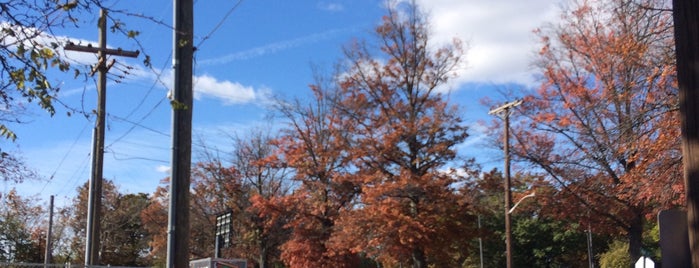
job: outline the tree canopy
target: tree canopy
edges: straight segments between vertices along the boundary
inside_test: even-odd
[[[621,230],[628,236],[630,256],[636,260],[640,255],[643,228],[646,217],[653,218],[660,209],[683,205],[680,138],[677,91],[674,61],[671,14],[662,9],[664,1],[646,1],[606,0],[602,1],[576,1],[561,14],[561,22],[537,31],[542,43],[536,62],[542,73],[542,82],[537,92],[524,95],[524,104],[517,110],[513,133],[516,141],[511,152],[519,158],[533,165],[535,171],[545,176],[560,189],[555,195],[551,212],[564,217],[579,217],[578,212],[589,211],[598,222],[594,225],[613,234]]]

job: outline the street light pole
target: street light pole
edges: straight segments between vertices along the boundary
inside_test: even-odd
[[[521,104],[523,100],[516,100],[505,104],[490,111],[489,114],[502,114],[505,123],[504,136],[504,150],[505,158],[504,162],[505,168],[504,170],[505,180],[504,186],[505,190],[505,215],[506,249],[506,258],[507,268],[512,268],[512,244],[511,219],[510,214],[512,200],[511,195],[510,163],[509,146],[509,117],[511,109]]]

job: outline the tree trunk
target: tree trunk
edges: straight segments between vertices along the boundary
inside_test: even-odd
[[[425,254],[424,253],[420,248],[415,248],[412,253],[413,264],[413,268],[425,268],[427,267]]]
[[[632,262],[632,267],[635,262],[641,257],[642,237],[643,229],[643,219],[641,215],[635,215],[628,232],[627,236],[629,241],[629,245],[628,252]]]
[[[267,245],[267,241],[266,243],[267,237],[264,235],[260,235],[265,231],[261,228],[257,229],[258,235],[258,245],[259,253],[258,260],[259,268],[265,268],[268,266],[267,263],[268,262],[267,255],[268,248]]]
[[[266,268],[267,266],[267,249],[263,247],[263,248],[259,249],[261,250],[260,253],[258,261],[259,261],[259,268]]]
[[[675,28],[675,38],[678,82],[679,88],[683,153],[684,175],[687,208],[688,230],[692,267],[699,268],[699,134],[699,121],[695,118],[699,113],[699,69],[699,54],[696,50],[699,46],[699,4],[695,1],[673,0],[673,13]]]

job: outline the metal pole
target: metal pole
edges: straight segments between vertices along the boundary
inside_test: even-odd
[[[193,0],[174,0],[173,9],[173,23],[175,28],[173,35],[173,59],[174,77],[172,125],[172,154],[168,229],[167,268],[179,267],[184,268],[189,266],[189,196],[191,165],[191,134],[193,99],[192,87],[193,51]]]
[[[479,248],[480,264],[480,268],[482,268],[484,267],[483,250],[482,238],[481,231],[481,217],[479,214],[477,217],[478,221],[479,239],[478,238],[479,244]]]
[[[215,253],[214,257],[216,258],[220,258],[221,248],[221,244],[220,246],[221,240],[221,235],[216,234],[215,241]]]
[[[50,197],[49,213],[49,217],[48,228],[46,239],[46,246],[44,260],[44,267],[46,267],[51,263],[52,253],[52,231],[53,219],[54,201],[54,197],[52,194]]]
[[[588,264],[589,268],[594,268],[594,264],[593,251],[592,244],[591,227],[589,221],[588,223],[587,233],[587,237],[588,257]]]
[[[97,117],[93,134],[92,165],[92,170],[89,185],[88,208],[88,216],[86,230],[86,236],[85,265],[95,265],[99,263],[100,227],[100,216],[103,168],[105,125],[106,93],[106,57],[105,53],[106,45],[106,10],[102,9],[100,12],[100,16],[98,24],[99,28],[99,45],[97,69],[99,71],[97,93],[98,97],[97,108]]]

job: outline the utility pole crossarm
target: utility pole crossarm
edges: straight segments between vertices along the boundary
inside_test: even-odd
[[[101,49],[88,44],[87,46],[79,45],[69,42],[64,47],[65,50],[84,52],[93,53],[100,53]],[[140,52],[139,50],[133,51],[129,51],[121,49],[122,48],[112,49],[107,48],[102,51],[108,55],[114,55],[119,56],[130,57],[134,58],[139,56]]]
[[[515,100],[511,102],[503,104],[503,105],[498,107],[491,110],[490,110],[488,114],[492,115],[495,114],[499,114],[502,112],[507,111],[510,109],[519,105],[523,102],[520,98],[519,100]]]

